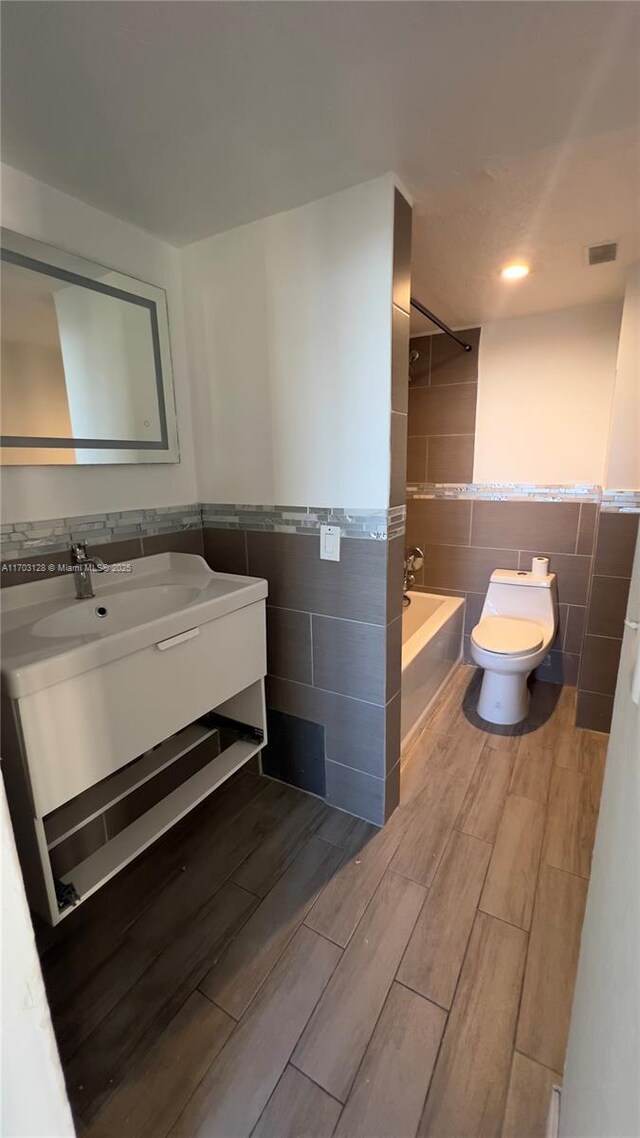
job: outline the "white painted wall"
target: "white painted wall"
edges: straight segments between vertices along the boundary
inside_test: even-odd
[[[561,1100],[560,1138],[638,1138],[640,1127],[640,707],[630,698],[634,672],[640,665],[640,631],[625,628],[602,797],[583,930]],[[629,620],[640,621],[640,541],[639,537],[627,611]]]
[[[386,508],[389,498],[389,457],[393,180],[384,177],[186,247],[181,251],[187,332],[194,397],[194,417],[200,496],[205,501],[224,502]]]
[[[605,482],[605,487],[613,489],[640,489],[640,262],[636,262],[628,271],[620,333],[615,386],[612,408],[609,454]]]
[[[3,518],[7,522],[203,500],[384,508],[388,502],[393,200],[393,178],[385,177],[179,250],[9,167],[2,166],[2,221],[8,228],[167,289],[181,457],[180,464],[73,468],[29,467],[5,468],[2,473]],[[187,314],[190,365],[193,373],[190,395],[183,312]],[[184,270],[185,307],[182,303],[181,262]],[[195,409],[195,433],[192,425],[191,398]]]
[[[178,251],[141,231],[4,165],[2,169],[2,224],[8,228],[166,289],[167,293],[181,460],[179,464],[163,464],[84,467],[10,467],[2,470],[2,505],[4,521],[36,520],[123,509],[184,504],[197,500],[197,493]]]
[[[65,1138],[75,1134],[54,1035],[6,801],[3,782],[0,777],[0,828],[2,875],[2,961],[0,1061],[1,1087],[0,1133],[7,1138]]]
[[[483,324],[480,347],[474,471],[474,482],[507,482],[545,484],[604,483],[621,314],[620,303],[606,303]]]

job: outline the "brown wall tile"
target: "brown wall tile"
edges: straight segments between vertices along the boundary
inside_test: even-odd
[[[27,556],[3,560],[0,572],[0,583],[2,587],[6,587],[43,580],[62,575],[70,564],[69,554],[64,550],[59,552],[42,555]]]
[[[545,556],[550,558],[550,570],[556,574],[559,603],[582,606],[586,605],[587,601],[591,560],[588,556],[552,553],[544,549],[536,550],[520,550],[519,569],[530,570],[532,558],[536,556]]]
[[[588,630],[589,634],[618,638],[622,638],[624,631],[624,624],[630,583],[626,578],[594,576],[592,580],[588,622]]]
[[[577,700],[576,726],[584,729],[608,733],[610,729],[613,710],[613,696],[607,696],[579,690]]]
[[[631,577],[638,530],[639,515],[601,512],[599,518],[594,572],[599,575],[606,576]]]
[[[385,781],[381,779],[328,760],[326,766],[326,790],[328,803],[348,812],[364,818],[379,826],[386,820],[385,801]]]
[[[638,521],[637,515],[601,514],[593,503],[550,503],[476,502],[430,499],[410,499],[407,505],[407,542],[424,547],[427,558],[424,570],[417,576],[417,590],[466,595],[465,624],[465,658],[469,658],[469,633],[480,618],[491,569],[503,567],[530,569],[533,556],[547,556],[558,583],[559,625],[549,664],[537,670],[537,678],[557,683],[576,684],[583,654],[586,662],[579,676],[580,690],[591,690],[598,685],[586,716],[606,731],[610,715],[609,703],[615,686],[622,629]],[[600,525],[596,563],[607,571],[591,578],[594,537],[598,516]],[[589,598],[591,607],[587,642],[583,643]],[[472,524],[469,538],[464,530],[470,519],[471,508]],[[613,646],[605,638],[613,638]]]
[[[572,605],[567,607],[566,626],[564,640],[564,647],[565,651],[575,654],[580,654],[582,650],[582,644],[585,625],[586,609],[581,606],[574,606]]]
[[[387,603],[386,618],[388,623],[402,614],[402,595],[404,564],[404,556],[405,544],[404,535],[388,541],[387,548]]]
[[[581,503],[580,508],[580,519],[576,552],[580,554],[592,555],[594,545],[596,524],[598,515],[598,506],[594,503]]]
[[[638,527],[638,516],[604,512],[600,512],[597,519],[596,545],[587,618],[587,634],[584,639],[580,675],[576,724],[594,730],[608,731],[610,727],[629,587]]]
[[[344,539],[341,544],[341,561],[336,563],[319,559],[319,536],[262,532],[247,532],[249,575],[267,578],[269,585],[269,603],[274,606],[386,625],[387,600],[386,595],[386,543],[360,539]]]
[[[386,732],[385,771],[389,774],[399,761],[401,748],[401,692],[398,692],[387,705],[385,710]]]
[[[271,675],[307,684],[312,684],[311,643],[311,616],[307,613],[267,606],[267,635],[268,671]]]
[[[600,694],[614,696],[622,644],[620,640],[586,634],[584,641],[580,674],[580,689]]]
[[[491,573],[496,568],[517,568],[518,553],[513,550],[467,548],[460,546],[425,544],[425,564],[423,572],[423,582],[425,586],[433,585],[437,587],[459,589],[476,593],[486,593]]]
[[[391,416],[390,446],[391,450],[390,507],[404,504],[406,495],[407,445],[407,415],[392,411]]]
[[[244,531],[213,528],[204,528],[203,533],[204,556],[211,568],[218,572],[246,575],[248,571],[247,567],[246,536]]]
[[[471,502],[463,500],[421,499],[411,499],[407,504],[407,543],[420,545],[427,544],[468,545],[471,519]]]
[[[430,369],[432,336],[422,336],[410,338],[410,351],[414,350],[418,352],[418,359],[409,366],[410,383],[412,387],[429,386],[430,382]]]
[[[418,436],[409,436],[407,442],[407,483],[423,483],[427,481],[427,449],[428,441],[426,437]]]
[[[203,555],[203,532],[201,528],[178,531],[172,533],[143,536],[142,541],[143,553],[145,557],[165,552],[176,552]]]
[[[556,650],[560,651],[563,649],[566,632],[567,619],[568,613],[568,605],[559,603],[557,615],[557,627],[555,637],[551,647]]]
[[[399,190],[395,188],[394,195],[393,267],[393,280],[392,295],[393,303],[408,313],[410,312],[411,264],[412,218],[412,208]]]
[[[386,629],[380,626],[362,623],[356,621],[314,616],[312,620],[312,641],[314,685],[322,689],[376,704],[384,705],[394,692],[387,693],[386,670]]]
[[[577,685],[580,660],[580,655],[552,650],[546,659],[534,672],[535,678],[544,681],[573,687]]]
[[[3,562],[3,568],[0,574],[0,584],[4,586],[23,584],[58,576],[67,571],[66,567],[70,566],[70,558],[68,550],[44,554],[20,558],[13,558]],[[88,554],[102,558],[109,565],[130,561],[142,556],[142,547],[140,538],[132,538],[114,542],[88,545]]]
[[[267,706],[325,726],[326,750],[327,759],[380,777],[395,764],[394,740],[399,734],[400,698],[396,695],[386,707],[269,676],[267,680]]]
[[[495,548],[526,549],[537,547],[560,553],[575,553],[580,507],[578,503],[515,502],[478,501],[473,503],[473,518],[471,544]]]
[[[409,347],[409,332],[410,316],[404,311],[393,304],[392,312],[392,410],[406,413],[408,406]]]
[[[427,464],[427,483],[471,483],[473,478],[474,444],[475,438],[473,434],[459,435],[431,436],[428,441]]]
[[[267,707],[324,727],[327,796],[334,805],[381,824],[393,798],[391,783],[385,808],[385,777],[399,750],[399,696],[392,698],[400,685],[401,584],[404,538],[383,542],[344,539],[339,563],[320,561],[318,536],[247,531],[248,569],[251,575],[266,577],[269,584],[269,602]],[[303,621],[311,621],[311,672],[307,671],[307,641]]]
[[[401,662],[402,640],[402,617],[399,616],[387,626],[386,657],[386,685],[385,698],[387,702],[396,695],[400,693],[401,687]]]
[[[480,620],[486,594],[484,593],[466,592],[466,598],[465,611],[464,630],[465,634],[469,635]]]
[[[142,556],[142,542],[138,537],[105,544],[91,545],[87,547],[89,555],[102,558],[109,565],[129,562]]]
[[[400,800],[401,780],[401,768],[400,761],[398,761],[385,780],[384,821],[388,821],[394,811],[399,804]]]
[[[409,416],[411,434],[435,435],[452,434],[475,434],[475,426],[477,385],[473,383],[466,384],[419,387],[410,386],[409,395]]]
[[[443,588],[432,585],[426,586],[416,583],[412,588],[416,591],[435,595],[449,597],[454,596],[464,599],[468,596],[474,594],[470,594],[463,590],[457,590],[453,588]]]
[[[468,353],[447,336],[441,333],[432,335],[430,379],[431,385],[450,384],[476,382],[478,377],[478,355],[481,329],[478,327],[462,330],[457,333],[461,338],[472,345],[472,351]]]

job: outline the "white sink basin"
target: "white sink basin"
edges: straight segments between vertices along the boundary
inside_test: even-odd
[[[201,557],[188,554],[165,553],[132,561],[128,572],[118,571],[92,575],[95,598],[75,601],[72,575],[11,587],[2,591],[1,647],[2,651],[2,690],[12,698],[21,697],[186,632],[267,597],[267,582],[261,579],[213,572]]]
[[[31,629],[32,635],[42,637],[72,637],[80,635],[106,636],[169,614],[198,598],[199,590],[183,585],[170,584],[145,587],[77,602],[36,622]]]

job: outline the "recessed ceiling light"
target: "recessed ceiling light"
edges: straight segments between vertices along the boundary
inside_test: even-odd
[[[529,266],[523,263],[516,263],[505,266],[501,271],[502,278],[508,280],[519,280],[525,277],[529,274],[530,270]]]

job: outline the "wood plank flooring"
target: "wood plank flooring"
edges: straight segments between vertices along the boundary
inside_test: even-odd
[[[404,761],[401,805],[383,831],[339,813],[315,798],[243,770],[54,931],[38,929],[46,984],[79,1135],[89,1138],[478,1138],[543,1138],[550,1090],[561,1077],[608,738],[574,728],[575,690],[541,683],[533,689],[530,719],[516,728],[488,731],[475,712],[479,679],[473,668],[460,666]]]

